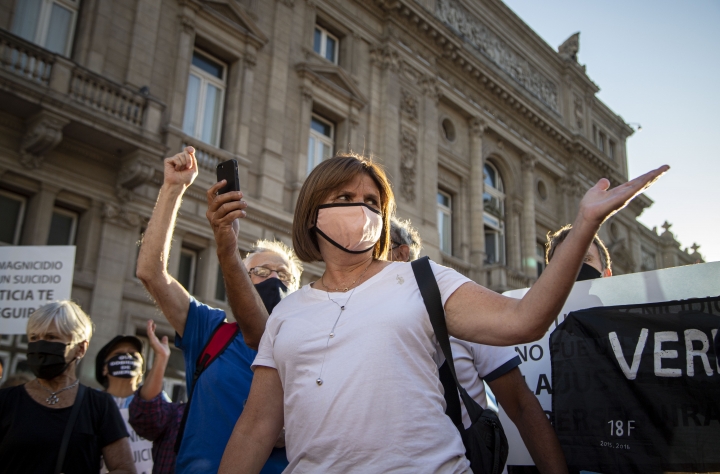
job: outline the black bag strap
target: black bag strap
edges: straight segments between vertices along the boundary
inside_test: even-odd
[[[56,474],[60,474],[64,463],[71,435],[82,405],[85,393],[85,385],[79,384],[78,389],[71,413],[67,422],[61,443],[59,452],[54,472]]]
[[[462,432],[463,428],[457,396],[458,391],[465,406],[472,424],[476,422],[480,417],[483,411],[482,407],[472,398],[460,384],[457,377],[445,319],[445,314],[438,285],[429,262],[428,256],[416,260],[411,263],[414,274],[425,305],[429,315],[432,326],[446,360],[445,364],[440,368],[440,377],[445,390],[445,397],[448,408],[448,414],[453,422]],[[443,376],[443,370],[445,366],[452,377]]]
[[[225,321],[216,328],[198,357],[191,386],[187,388],[189,392],[188,398],[178,431],[174,447],[175,455],[179,452],[181,446],[185,428],[190,409],[190,405],[194,391],[195,386],[199,377],[207,368],[214,361],[226,350],[240,332],[238,322],[230,323]]]

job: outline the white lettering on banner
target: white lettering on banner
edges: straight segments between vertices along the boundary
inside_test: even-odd
[[[661,345],[665,342],[678,342],[678,333],[671,331],[663,331],[661,332],[656,332],[654,336],[655,343],[654,350],[654,371],[656,376],[661,377],[680,377],[682,373],[681,369],[671,368],[662,368],[662,358],[674,359],[678,357],[678,350],[663,350]]]
[[[700,357],[707,375],[712,377],[713,373],[707,354],[710,345],[706,334],[700,330],[694,329],[688,329],[684,331],[687,356],[687,372],[688,376],[694,376],[694,357]],[[700,341],[703,347],[699,350],[694,350],[693,341]]]
[[[565,318],[570,312],[594,307],[653,303],[694,298],[703,298],[709,295],[720,295],[720,262],[708,263],[578,282],[574,286],[563,308],[545,336],[538,341],[515,348],[523,362],[519,367],[529,387],[536,395],[545,413],[552,419],[552,373],[549,349],[549,335]],[[519,432],[500,405],[499,416],[509,442],[509,453],[506,466],[526,466],[534,464],[520,436]],[[504,295],[521,299],[529,289],[508,291]],[[626,358],[624,368],[629,373],[637,372],[634,356],[629,368]],[[621,358],[613,348],[622,369]],[[703,362],[702,355],[693,355],[695,362],[699,356]],[[703,349],[692,348],[693,351],[702,353]],[[718,332],[714,329],[712,341]],[[540,346],[542,353],[533,346]],[[720,367],[716,364],[719,375]]]
[[[75,252],[75,246],[1,246],[0,251],[0,334],[25,334],[28,318],[38,308],[46,303],[71,297]]]
[[[716,353],[716,369],[718,374],[720,374],[720,353],[719,355],[717,350]],[[712,336],[712,340],[714,341],[717,336],[718,330],[719,329],[713,329],[711,332]]]
[[[609,337],[613,351],[624,374],[629,380],[633,380],[636,378],[640,363],[642,352],[645,346],[648,334],[648,329],[643,328],[642,330],[634,353],[631,367],[628,366],[624,356],[616,333],[614,332],[609,333]]]

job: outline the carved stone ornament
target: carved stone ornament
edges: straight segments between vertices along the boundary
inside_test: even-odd
[[[135,154],[124,160],[118,173],[116,184],[116,193],[121,202],[127,202],[132,200],[133,196],[133,190],[142,184],[149,182],[154,178],[155,170],[150,157],[137,151]]]
[[[472,117],[469,122],[471,134],[473,137],[477,137],[481,138],[487,128],[487,123],[483,120],[476,117]]]
[[[62,141],[62,129],[71,121],[52,112],[42,111],[26,121],[26,130],[21,142],[20,149],[21,158],[20,161],[23,166],[30,169],[36,169],[41,166],[45,155],[57,146]]]
[[[424,96],[425,95],[438,102],[440,95],[440,91],[436,77],[427,76],[423,76],[418,82],[422,88]]]
[[[370,55],[371,63],[375,64],[383,70],[388,69],[396,73],[399,69],[399,54],[387,44],[382,44],[371,48]]]
[[[408,130],[403,129],[401,133],[401,193],[404,199],[410,202],[414,202],[416,197],[415,192],[416,165],[417,157],[417,138],[413,133]]]
[[[438,18],[458,33],[461,37],[494,63],[532,94],[548,106],[554,111],[559,113],[557,84],[544,76],[524,58],[511,49],[509,45],[468,12],[455,0],[437,0],[435,13]]]
[[[531,154],[525,154],[522,156],[522,160],[521,165],[523,170],[529,171],[533,171],[535,167],[537,160],[535,156]]]
[[[584,117],[583,102],[581,97],[576,94],[574,96],[574,112],[575,124],[578,130],[581,131],[584,129]]]
[[[558,51],[561,57],[565,59],[570,60],[577,62],[577,55],[579,51],[579,40],[580,32],[577,32],[568,38],[563,44],[558,47]]]
[[[417,97],[405,89],[401,89],[401,98],[400,109],[402,113],[412,120],[417,121],[419,116],[418,109],[418,101]]]
[[[111,203],[106,203],[103,205],[102,216],[105,221],[122,227],[131,228],[136,228],[140,226],[142,221],[141,217],[137,214],[126,210],[122,207]]]

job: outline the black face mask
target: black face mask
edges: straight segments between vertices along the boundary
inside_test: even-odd
[[[132,354],[128,353],[118,354],[107,360],[108,375],[111,376],[121,378],[133,378],[138,376],[141,371],[141,364],[139,358]]]
[[[587,280],[600,278],[602,277],[602,273],[593,267],[585,263],[583,263],[579,273],[575,281],[583,281]]]
[[[40,379],[49,380],[61,375],[75,359],[68,362],[65,361],[65,351],[67,344],[42,340],[28,343],[27,362],[30,369],[35,376]]]
[[[271,313],[274,308],[288,292],[286,285],[282,281],[277,278],[268,278],[268,279],[258,284],[253,285],[260,296],[269,314]]]

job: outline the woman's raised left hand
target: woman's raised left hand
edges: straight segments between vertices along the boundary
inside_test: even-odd
[[[580,203],[578,216],[598,226],[611,216],[623,208],[636,196],[649,187],[670,168],[667,164],[611,189],[609,180],[602,178],[591,188],[585,194]]]

